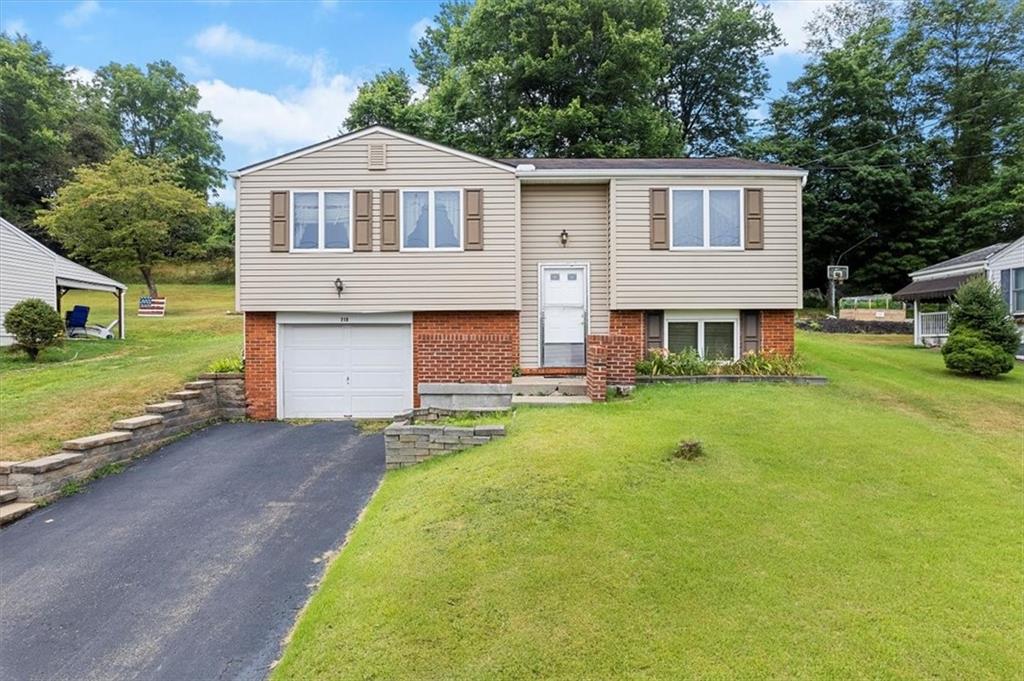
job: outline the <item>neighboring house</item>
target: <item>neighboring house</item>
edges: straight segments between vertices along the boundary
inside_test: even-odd
[[[1024,337],[1024,236],[1011,243],[999,243],[984,247],[911,273],[912,282],[895,294],[893,298],[914,302],[914,342],[918,345],[941,345],[948,336],[948,313],[944,311],[921,312],[921,303],[947,304],[960,285],[972,277],[986,276],[999,288]],[[1017,355],[1024,356],[1024,340]]]
[[[606,386],[633,385],[635,364],[649,348],[694,348],[707,357],[731,358],[756,349],[793,353],[793,311],[801,305],[801,191],[807,173],[799,168],[734,159],[487,159],[380,127],[373,126],[233,172],[236,191],[236,303],[245,316],[246,387],[252,417],[386,417],[414,406],[420,383],[509,383],[515,375],[587,375],[590,397],[603,400]]]
[[[60,311],[61,298],[68,290],[96,290],[110,292],[118,298],[119,322],[118,326],[120,337],[124,339],[124,301],[125,285],[58,255],[5,219],[0,218],[0,345],[10,345],[14,340],[3,327],[3,317],[16,303],[28,298],[40,298]]]

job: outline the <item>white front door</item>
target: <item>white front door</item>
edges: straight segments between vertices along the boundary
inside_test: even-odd
[[[541,274],[542,365],[547,366],[584,366],[587,305],[587,268],[580,266],[542,266]]]
[[[280,345],[281,415],[286,418],[390,417],[412,407],[411,327],[407,324],[282,324],[279,337]]]

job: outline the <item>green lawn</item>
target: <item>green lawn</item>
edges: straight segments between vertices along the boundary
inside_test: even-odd
[[[113,419],[140,413],[144,404],[180,387],[183,382],[202,372],[213,359],[241,352],[241,317],[225,314],[234,308],[232,285],[196,285],[170,284],[160,287],[169,302],[165,319],[137,318],[134,307],[144,287],[132,284],[126,298],[126,341],[83,340],[66,342],[63,348],[47,350],[34,365],[22,353],[0,352],[0,460],[23,460],[55,452],[63,440],[109,429]],[[90,305],[90,323],[106,325],[116,317],[116,300],[110,293],[72,292],[64,297],[64,310],[76,304]]]
[[[1024,574],[1022,570],[1024,367],[996,381],[971,380],[945,373],[938,353],[906,347],[907,338],[847,337],[801,334],[797,343],[811,370],[831,378],[829,386],[716,385],[652,386],[627,400],[568,409],[519,409],[506,440],[388,474],[297,626],[273,679],[619,678],[1020,678],[1024,664]],[[700,438],[707,456],[696,461],[670,460],[674,444],[685,438]]]

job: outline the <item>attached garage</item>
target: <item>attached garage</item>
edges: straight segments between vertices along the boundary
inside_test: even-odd
[[[412,348],[411,315],[394,314],[374,315],[332,315],[279,313],[277,338],[278,356],[278,408],[280,418],[386,418],[410,409],[413,401]]]

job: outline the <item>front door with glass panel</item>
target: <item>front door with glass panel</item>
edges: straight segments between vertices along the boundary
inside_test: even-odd
[[[586,332],[587,293],[586,268],[579,266],[544,266],[541,270],[541,343],[542,366],[550,367],[586,366],[585,340]]]

